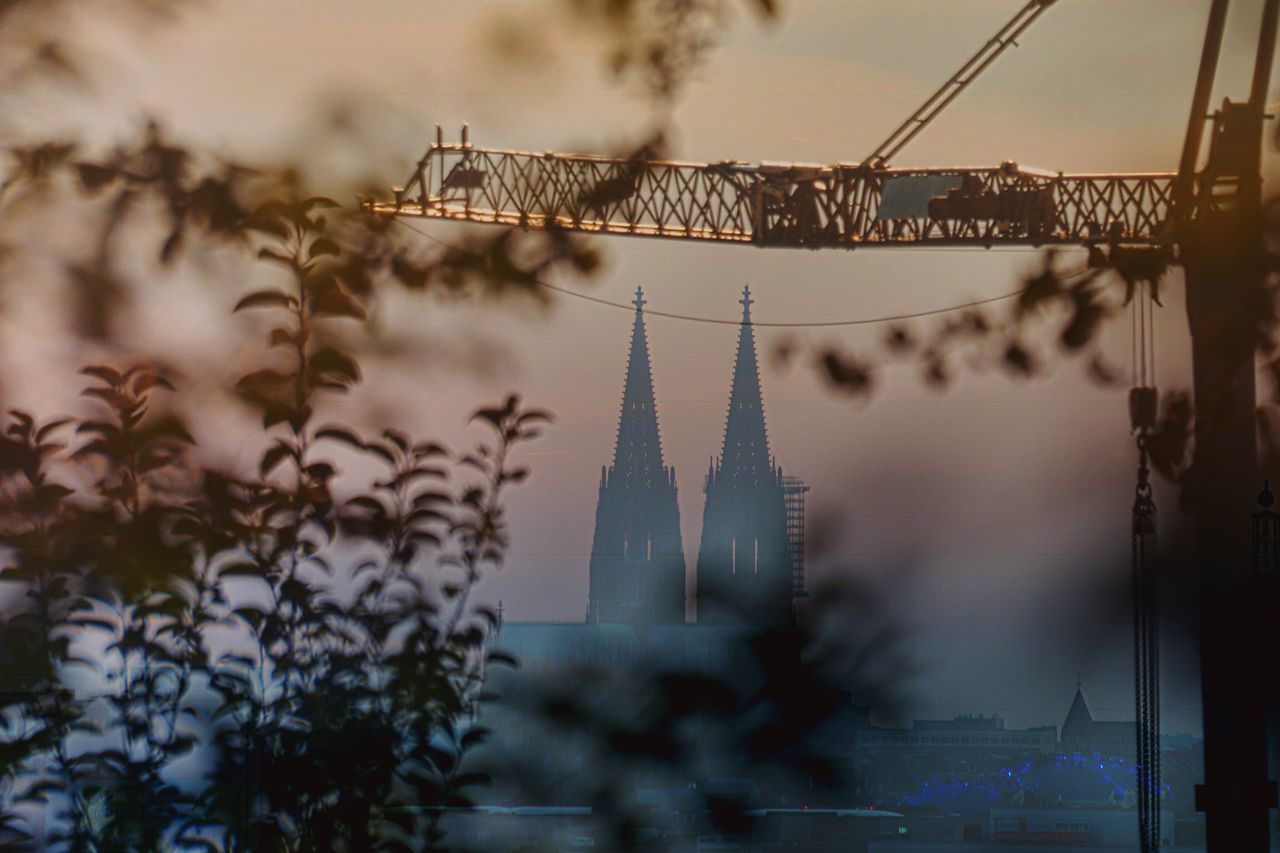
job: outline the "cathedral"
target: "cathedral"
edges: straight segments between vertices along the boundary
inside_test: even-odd
[[[706,499],[697,568],[698,621],[708,623],[732,621],[741,616],[771,623],[784,622],[792,616],[793,573],[782,472],[770,455],[750,309],[752,301],[747,287],[740,303],[743,309],[722,448],[719,457],[711,462],[706,479]]]
[[[602,470],[589,572],[590,584],[587,622],[641,625],[684,623],[685,619],[685,567],[677,503],[677,489],[674,469],[664,464],[643,313],[643,292],[637,287],[635,317],[614,454],[611,466]]]
[[[803,536],[803,495],[808,489],[798,478],[786,477],[770,454],[750,310],[753,302],[746,288],[722,446],[707,471],[702,535],[696,567],[696,605],[699,624],[724,624],[742,618],[773,623],[791,619],[793,598],[804,595]],[[685,620],[685,564],[681,541],[675,472],[663,459],[644,318],[642,292],[637,288],[636,309],[613,460],[602,470],[590,567],[588,622],[641,626],[682,624]]]

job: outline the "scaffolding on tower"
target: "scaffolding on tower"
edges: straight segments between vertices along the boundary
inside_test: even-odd
[[[786,524],[792,568],[792,598],[807,598],[805,568],[805,494],[811,489],[801,478],[784,474],[783,481],[784,502],[786,514]]]

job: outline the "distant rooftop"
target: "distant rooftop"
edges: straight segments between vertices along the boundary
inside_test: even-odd
[[[964,714],[958,715],[953,720],[915,720],[913,730],[936,731],[1002,731],[1005,727],[1005,721],[997,715],[988,716]]]

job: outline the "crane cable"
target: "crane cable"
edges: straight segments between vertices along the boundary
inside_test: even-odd
[[[1158,410],[1158,390],[1155,385],[1154,296],[1155,281],[1135,282],[1132,300],[1133,336],[1132,340],[1133,382],[1129,400],[1131,424],[1139,455],[1137,483],[1132,511],[1132,567],[1134,646],[1136,795],[1138,811],[1140,849],[1145,853],[1157,853],[1161,842],[1160,811],[1161,778],[1160,755],[1159,617],[1159,579],[1156,556],[1157,544],[1156,511],[1149,475],[1148,446],[1156,425]]]
[[[997,296],[936,309],[892,315],[844,320],[804,322],[768,322],[752,321],[752,327],[777,328],[804,328],[847,327],[906,321],[971,309],[1007,300],[1021,295],[1025,290],[1021,289]],[[627,311],[634,314],[637,309],[633,304],[625,304],[593,296],[559,286],[534,278],[532,283],[544,289],[604,306]],[[742,321],[691,315],[645,308],[640,308],[642,314],[689,322],[718,325],[740,326]],[[400,218],[395,218],[395,222],[410,231],[449,249],[464,253],[469,251],[412,226]],[[1065,274],[1063,279],[1072,279],[1091,273],[1086,268]]]

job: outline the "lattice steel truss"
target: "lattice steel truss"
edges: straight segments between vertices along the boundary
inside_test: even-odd
[[[379,214],[583,232],[700,240],[785,247],[848,248],[887,246],[1027,246],[1104,243],[1145,246],[1167,243],[1175,173],[1061,174],[1004,164],[996,168],[876,169],[855,165],[748,164],[735,161],[707,164],[486,149],[471,146],[464,136],[462,143],[446,143],[438,138],[419,163],[407,187],[395,191],[394,201],[366,201],[366,208]]]

